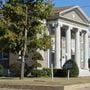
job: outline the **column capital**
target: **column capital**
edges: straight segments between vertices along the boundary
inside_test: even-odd
[[[66,30],[72,30],[73,28],[73,27],[68,25],[62,24],[62,28],[64,28]]]
[[[62,27],[62,24],[61,24],[57,22],[58,23],[51,23],[48,25],[52,28],[57,28],[58,26]]]
[[[72,31],[76,32],[75,33],[79,32],[80,34],[81,30],[80,28],[72,28]]]
[[[81,33],[85,33],[83,34],[89,33],[85,30],[81,30]]]
[[[74,28],[72,26],[68,26],[70,27],[68,28],[72,30]]]

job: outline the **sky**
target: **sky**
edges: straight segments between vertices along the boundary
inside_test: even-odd
[[[76,5],[81,7],[84,12],[85,12],[88,17],[90,17],[90,0],[53,0],[54,6],[56,7],[69,6]]]

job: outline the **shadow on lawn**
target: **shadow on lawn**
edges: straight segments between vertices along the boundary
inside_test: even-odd
[[[19,77],[0,77],[0,79],[5,80],[3,79],[8,80],[17,79],[17,80],[21,78]]]

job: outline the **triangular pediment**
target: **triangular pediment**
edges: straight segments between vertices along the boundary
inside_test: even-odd
[[[88,18],[85,13],[84,13],[80,7],[75,7],[68,9],[61,12],[60,11],[60,16],[61,16],[70,20],[75,21],[80,23],[84,23],[87,24],[88,22]]]

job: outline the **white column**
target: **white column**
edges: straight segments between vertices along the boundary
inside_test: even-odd
[[[61,68],[60,64],[60,60],[61,50],[60,46],[62,45],[60,45],[61,39],[61,28],[60,30],[61,27],[59,23],[55,30],[55,57],[54,64],[54,68]]]
[[[80,34],[79,30],[76,31],[75,44],[75,60],[79,68],[80,68]]]
[[[48,56],[47,57],[48,63],[47,67],[50,68],[50,49],[47,50]]]
[[[85,44],[84,48],[85,58],[85,69],[88,69],[88,32],[86,32],[84,37],[85,39],[85,43],[84,46]]]
[[[71,59],[71,28],[69,27],[66,31],[66,48],[67,60]]]
[[[48,56],[47,55],[48,58],[48,68],[50,68],[51,62],[51,49],[49,49],[47,50]],[[47,27],[48,28],[47,33],[47,35],[50,35],[51,27],[49,23]]]
[[[81,53],[80,56],[81,54],[80,61],[81,59],[80,66],[82,68],[84,68],[84,32],[82,30],[81,35],[81,40],[80,45]]]

